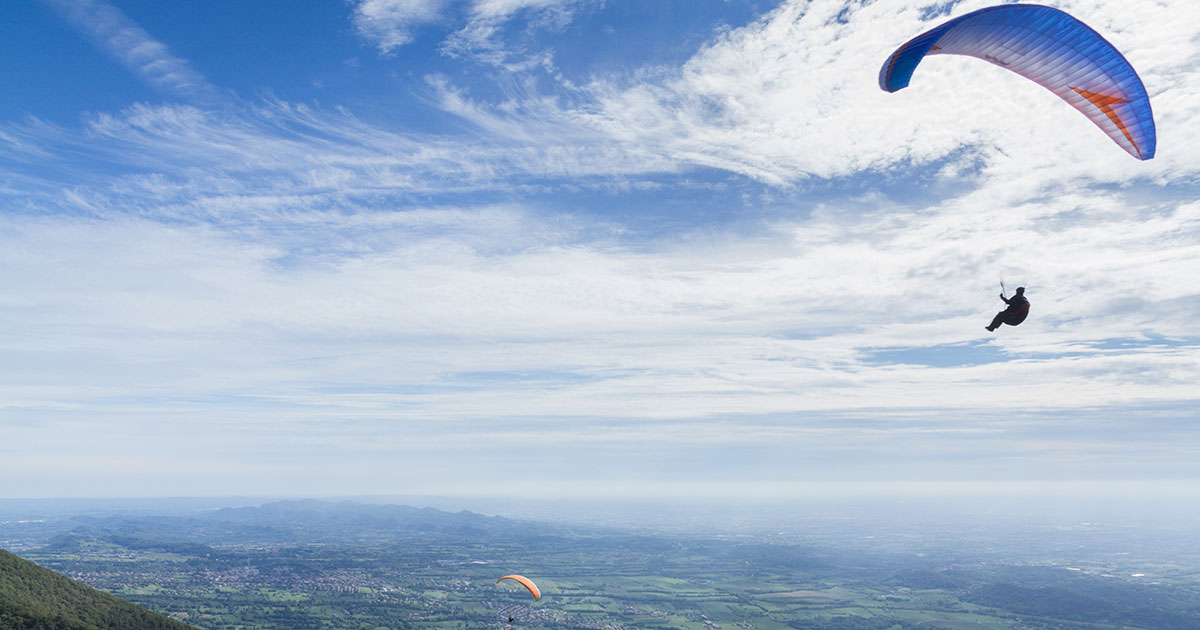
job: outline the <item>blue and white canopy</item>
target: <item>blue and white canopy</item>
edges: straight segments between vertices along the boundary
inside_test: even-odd
[[[1089,26],[1061,10],[1040,5],[1010,4],[981,9],[948,21],[914,38],[898,48],[881,68],[879,79],[882,90],[894,92],[907,86],[916,67],[926,55],[949,54],[973,56],[1003,67],[1042,85],[1083,113],[1121,147],[1137,158],[1147,160],[1154,156],[1156,147],[1155,125],[1147,93],[1139,76],[1120,52]]]

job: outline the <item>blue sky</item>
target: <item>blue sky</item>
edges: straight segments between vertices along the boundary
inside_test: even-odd
[[[319,3],[48,0],[5,7],[0,36],[0,204],[0,496],[163,496],[240,494],[789,495],[869,488],[1029,488],[1189,492],[1200,473],[1196,420],[1200,390],[1200,181],[1200,13],[1186,0],[1052,3],[1089,23],[1123,51],[1145,80],[1155,112],[1160,147],[1154,161],[1134,161],[1085,118],[1038,86],[973,58],[930,58],[907,89],[890,95],[877,88],[878,65],[904,40],[984,2],[604,2],[597,0],[360,0]],[[1033,313],[1023,326],[986,333],[1001,281],[1027,286]]]

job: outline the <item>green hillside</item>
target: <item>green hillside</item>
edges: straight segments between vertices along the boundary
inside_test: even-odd
[[[79,583],[59,574],[22,559],[4,550],[0,550],[0,630],[187,630],[192,627],[141,608],[129,602]]]

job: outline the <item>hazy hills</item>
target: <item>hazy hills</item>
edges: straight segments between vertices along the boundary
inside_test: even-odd
[[[395,505],[377,505],[344,501],[336,503],[312,500],[290,500],[269,503],[255,507],[224,508],[192,515],[77,517],[69,520],[70,528],[50,541],[50,548],[66,550],[86,539],[101,539],[131,548],[152,548],[191,555],[202,555],[206,550],[200,547],[214,543],[263,542],[327,542],[346,538],[391,539],[427,536],[445,540],[485,540],[498,537],[511,538],[552,535],[560,529],[543,523],[536,526],[500,517],[489,517],[468,511],[446,512],[435,509]]]

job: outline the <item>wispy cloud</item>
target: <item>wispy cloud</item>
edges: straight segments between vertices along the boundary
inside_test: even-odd
[[[443,9],[449,4],[448,0],[360,0],[355,7],[353,17],[354,24],[361,36],[375,44],[379,51],[385,55],[413,40],[413,30],[418,26],[432,22],[439,18]]]
[[[228,109],[212,111],[189,106],[134,106],[123,112],[89,116],[83,135],[36,119],[0,126],[0,161],[21,170],[37,169],[43,185],[53,182],[93,195],[107,196],[115,207],[142,208],[166,216],[178,202],[197,210],[191,200],[221,196],[265,200],[284,197],[320,206],[332,198],[360,195],[448,194],[487,191],[546,190],[546,181],[571,179],[571,186],[617,186],[619,177],[639,178],[676,171],[675,163],[607,140],[590,131],[549,119],[523,132],[513,125],[490,136],[421,134],[365,123],[346,111],[328,111],[273,100],[244,108],[233,117]],[[26,154],[35,148],[45,153],[34,164]],[[50,199],[33,191],[43,204]],[[276,210],[296,207],[289,201]]]
[[[154,87],[184,98],[207,100],[216,98],[218,91],[198,72],[191,68],[187,61],[173,55],[167,46],[160,42],[129,18],[118,8],[100,0],[42,0],[47,4],[55,8],[75,27],[94,41],[103,51]]]
[[[454,29],[442,44],[441,51],[454,55],[463,55],[479,61],[517,71],[548,62],[546,53],[532,54],[513,47],[513,39],[501,37],[502,31],[519,17],[530,31],[560,30],[572,21],[575,11],[586,6],[600,4],[595,0],[358,0],[352,19],[361,37],[374,44],[382,54],[389,54],[413,41],[415,29],[440,21]]]
[[[474,59],[515,71],[527,69],[531,67],[553,65],[548,52],[530,55],[527,51],[512,48],[511,38],[505,39],[500,36],[506,25],[519,15],[525,18],[529,29],[536,31],[555,31],[564,28],[573,20],[575,11],[599,4],[594,0],[475,0],[470,7],[467,23],[447,38],[442,49],[452,54],[470,55]]]

